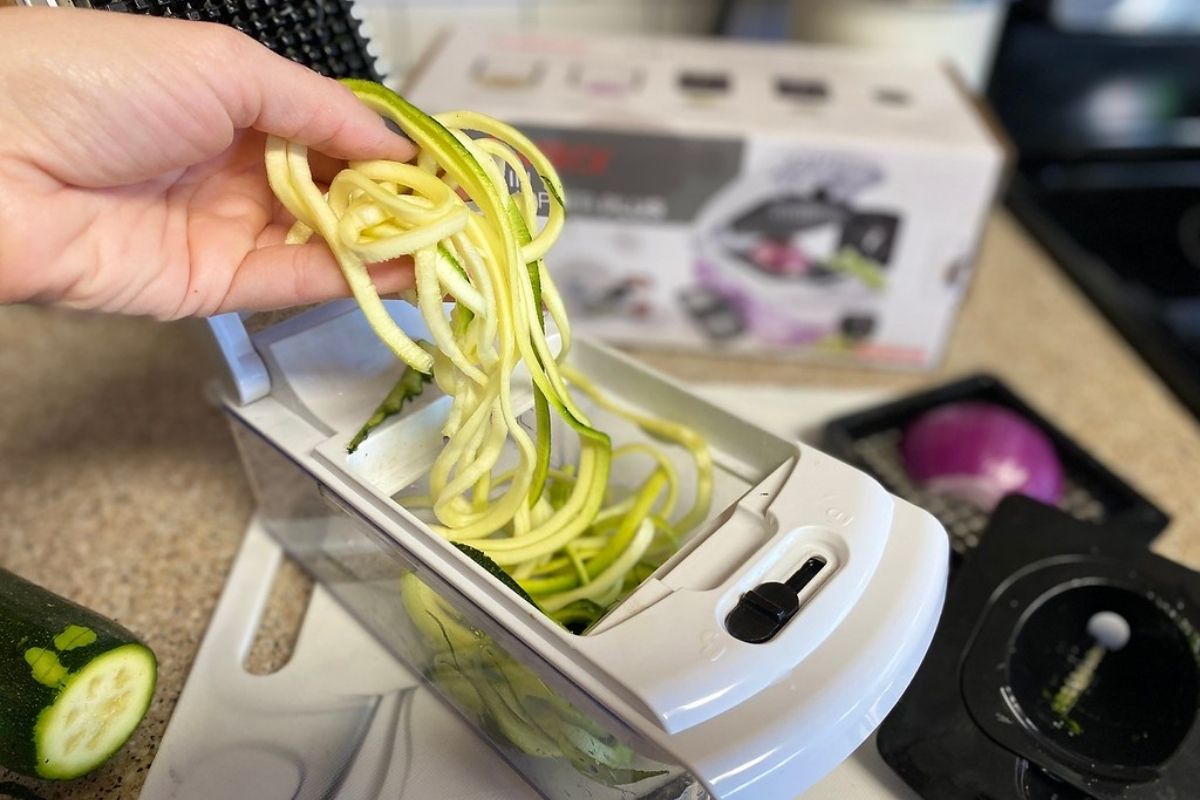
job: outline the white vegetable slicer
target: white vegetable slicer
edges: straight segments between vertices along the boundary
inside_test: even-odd
[[[401,365],[376,338],[354,304],[336,301],[278,319],[224,314],[210,322],[233,379],[225,403],[256,495],[263,526],[386,647],[471,723],[534,789],[552,800],[595,798],[791,800],[832,769],[866,739],[902,694],[925,654],[941,611],[948,565],[947,536],[931,515],[887,493],[869,476],[804,445],[782,439],[726,412],[621,355],[584,338],[575,341],[567,360],[624,406],[686,424],[707,438],[715,464],[712,511],[676,554],[585,634],[574,635],[550,620],[431,529],[400,503],[427,471],[442,445],[441,425],[449,403],[431,384],[416,402],[375,430],[352,455],[345,445],[399,376]],[[400,597],[413,580],[465,624],[491,667],[487,674],[471,673],[454,651],[432,654],[417,632],[430,623]],[[595,425],[619,444],[646,438],[639,428],[577,396]],[[388,310],[413,337],[426,335],[417,310],[397,301]],[[681,477],[680,503],[690,502],[691,460],[682,452],[669,453]],[[517,375],[513,398],[521,420],[532,427],[531,394]],[[557,435],[556,455],[566,457],[573,438]],[[619,492],[623,475],[616,469],[610,482]],[[560,746],[543,745],[551,727]]]

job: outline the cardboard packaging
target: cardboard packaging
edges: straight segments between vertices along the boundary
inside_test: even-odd
[[[937,364],[970,279],[973,255],[1005,164],[1004,148],[951,74],[936,63],[828,46],[772,45],[718,40],[575,36],[457,29],[442,36],[415,71],[405,92],[415,104],[432,112],[462,108],[489,114],[517,126],[542,148],[560,171],[567,193],[567,225],[547,260],[578,331],[620,344],[786,358],[805,357],[890,367],[924,368]]]

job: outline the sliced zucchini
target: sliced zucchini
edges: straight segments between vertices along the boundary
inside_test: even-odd
[[[145,714],[153,695],[156,675],[156,664],[152,652],[142,644],[132,643],[111,650],[95,658],[68,679],[53,704],[43,710],[35,726],[35,743],[39,757],[37,771],[41,777],[63,779],[76,777],[91,771],[109,758],[124,744]]]
[[[0,570],[0,765],[20,773],[55,780],[76,778],[93,770],[120,749],[143,718],[152,700],[158,672],[154,653],[123,627],[85,608],[53,594],[5,570]]]

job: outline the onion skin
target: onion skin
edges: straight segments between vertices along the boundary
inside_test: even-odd
[[[1009,408],[985,402],[966,401],[942,405],[924,414],[907,427],[901,445],[901,452],[906,468],[914,481],[930,492],[956,497],[989,512],[1005,495],[1018,493],[1049,504],[1056,504],[1064,492],[1062,467],[1052,442],[1040,428]]]

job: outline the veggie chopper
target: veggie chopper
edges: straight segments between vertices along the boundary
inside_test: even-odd
[[[941,607],[948,563],[947,537],[931,515],[890,495],[868,476],[809,447],[786,441],[717,408],[613,351],[582,338],[574,343],[568,362],[624,405],[686,423],[707,438],[715,461],[712,511],[676,554],[582,636],[559,627],[407,510],[401,501],[421,480],[439,450],[446,402],[432,387],[402,413],[382,424],[350,455],[345,445],[396,379],[400,366],[351,302],[335,302],[290,315],[220,316],[210,322],[232,378],[224,401],[260,506],[263,526],[386,647],[465,717],[528,782],[547,798],[794,798],[850,754],[879,723],[912,678],[931,639]],[[646,435],[622,417],[588,404],[588,415],[618,443],[641,441]],[[389,301],[389,313],[411,337],[428,335],[415,308]],[[534,425],[528,378],[514,383],[514,403],[524,424]]]

